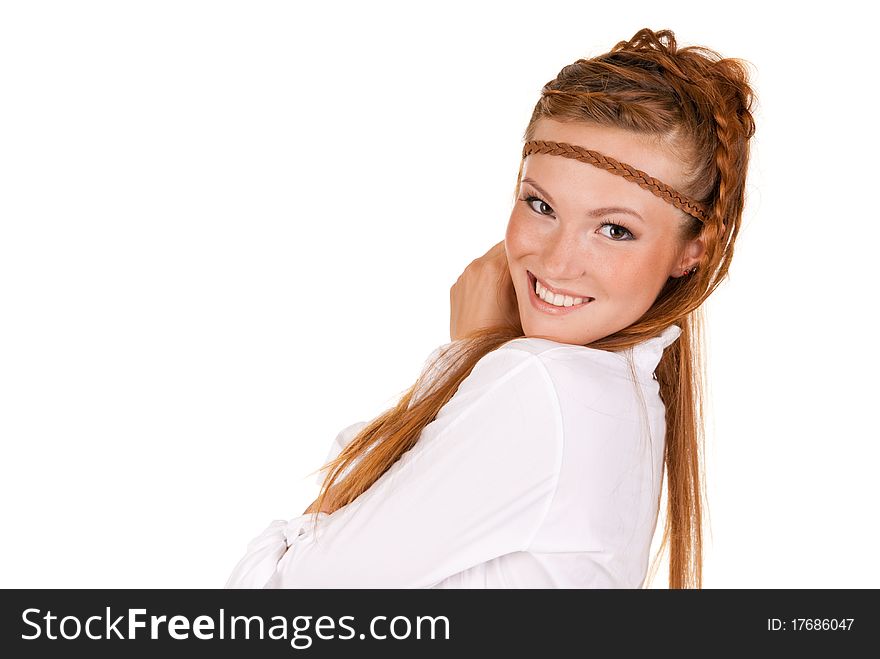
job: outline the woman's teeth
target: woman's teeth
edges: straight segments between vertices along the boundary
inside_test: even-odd
[[[562,306],[567,307],[584,303],[584,298],[578,297],[564,296],[560,294],[554,294],[550,292],[536,279],[535,291],[537,296],[546,302],[555,306]]]

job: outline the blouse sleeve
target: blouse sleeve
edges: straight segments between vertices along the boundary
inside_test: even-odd
[[[262,588],[271,576],[276,565],[287,549],[286,535],[294,534],[311,519],[311,515],[303,514],[291,520],[275,520],[259,535],[249,542],[244,556],[235,567],[224,588]],[[330,446],[324,464],[335,458],[368,422],[360,421],[347,426],[338,432]],[[326,469],[318,473],[315,480],[319,486],[323,483]]]
[[[250,569],[244,565],[226,587],[288,588],[425,588],[478,564],[512,552],[527,551],[547,515],[556,488],[562,460],[562,421],[555,389],[540,356],[519,349],[500,348],[483,357],[433,421],[423,429],[418,442],[358,498],[331,514],[318,513],[317,531],[312,530],[313,515],[302,515],[287,522],[277,520],[254,543],[254,551],[263,553]]]

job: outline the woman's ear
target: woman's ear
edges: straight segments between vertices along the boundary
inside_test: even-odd
[[[676,277],[685,276],[694,266],[698,266],[705,252],[705,242],[702,234],[695,238],[687,241],[680,251],[679,257],[675,263],[673,271],[669,277]]]
[[[698,265],[706,252],[704,236],[701,234],[693,239],[688,241],[683,249],[680,261],[680,270],[688,270]]]

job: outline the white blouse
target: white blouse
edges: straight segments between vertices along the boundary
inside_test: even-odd
[[[680,336],[680,328],[673,324],[659,335],[625,351],[613,352],[529,337],[516,338],[484,356],[431,423],[424,427],[417,443],[358,498],[333,513],[317,512],[317,533],[313,532],[313,513],[273,522],[251,542],[226,583],[226,588],[638,588],[643,585],[659,509],[666,413],[654,372],[664,349]],[[362,421],[343,428],[331,446],[328,461],[367,424]]]

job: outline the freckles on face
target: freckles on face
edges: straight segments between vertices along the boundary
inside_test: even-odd
[[[668,259],[662,245],[646,239],[639,246],[601,245],[600,241],[609,240],[602,235],[591,234],[584,238],[573,236],[559,237],[536,230],[520,213],[511,213],[506,236],[507,256],[524,334],[577,345],[586,345],[633,323],[650,308],[666,280],[664,267]],[[553,316],[536,309],[532,301],[529,273],[554,286],[594,298],[591,302],[563,316]]]
[[[505,237],[505,245],[524,334],[572,344],[586,345],[635,323],[652,305],[667,280],[678,250],[675,213],[668,204],[633,183],[588,164],[547,154],[532,154],[525,161],[522,176],[536,182],[543,192],[524,181],[510,216]],[[529,272],[552,286],[594,298],[594,300],[565,314],[551,314],[536,308],[531,299]],[[590,134],[579,140],[548,134],[534,138],[591,144]],[[640,217],[618,212],[596,213],[599,208],[624,207],[633,209]],[[613,155],[614,144],[606,134],[605,152]]]

